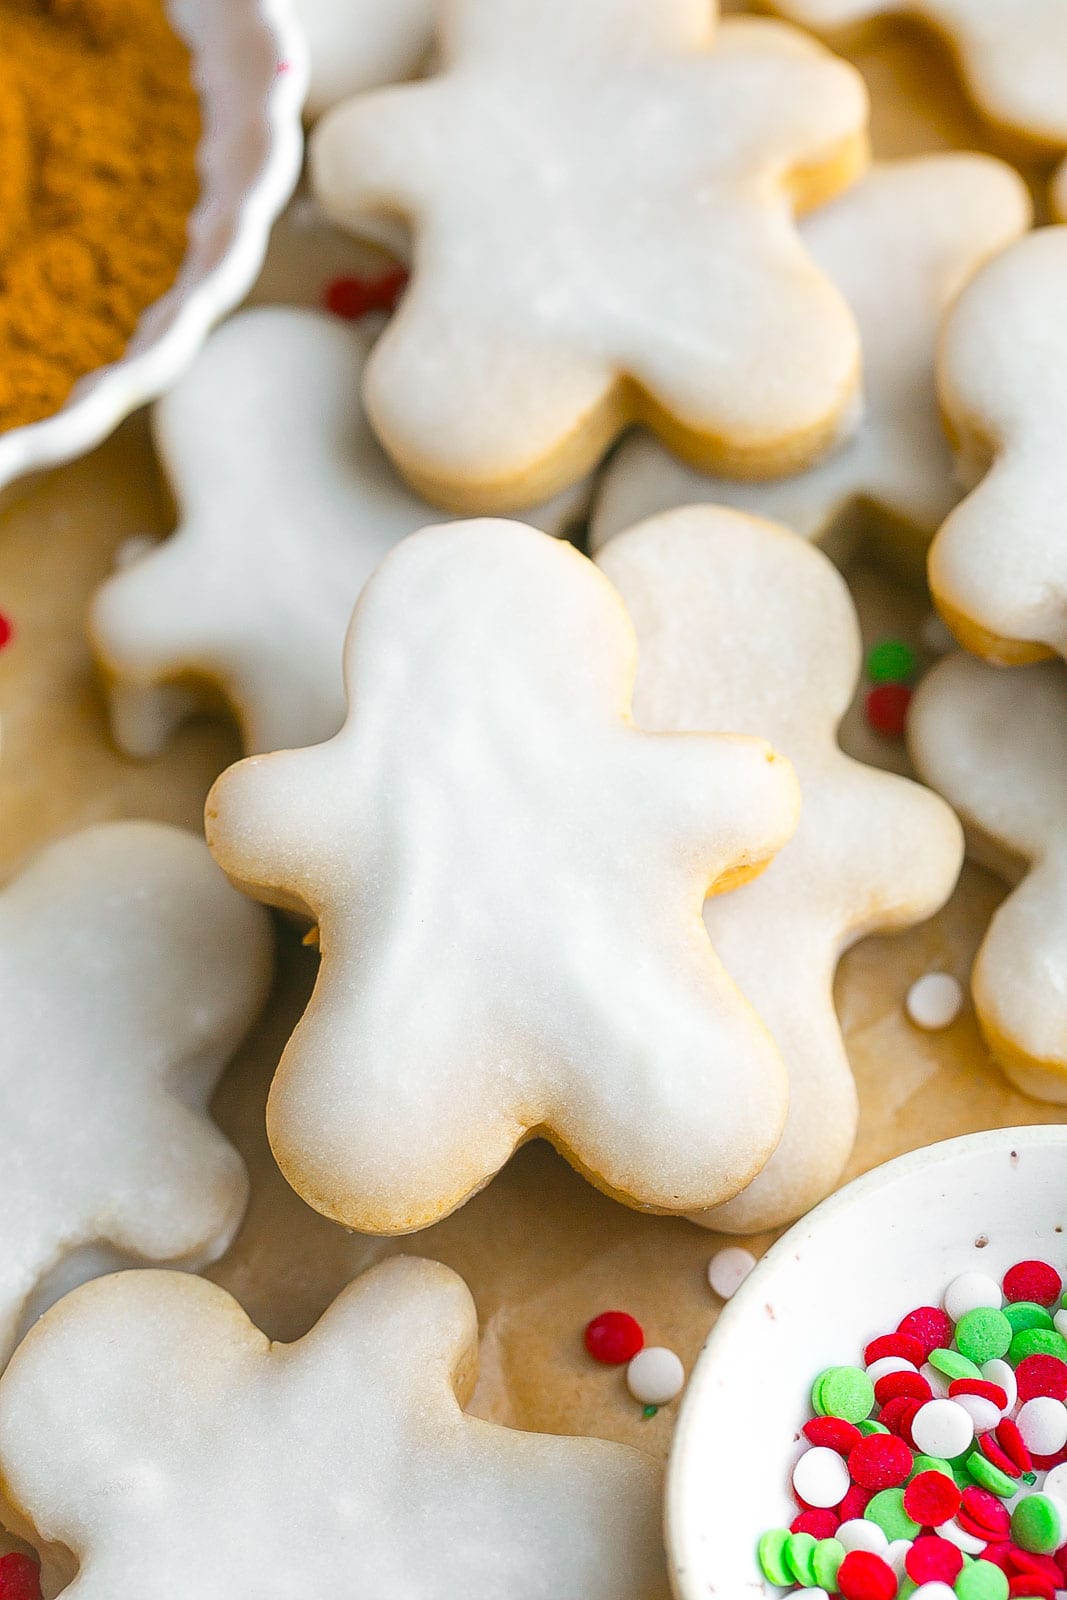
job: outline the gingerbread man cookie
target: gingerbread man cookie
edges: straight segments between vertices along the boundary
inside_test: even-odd
[[[639,1452],[608,1442],[522,1433],[466,1415],[461,1407],[473,1387],[478,1355],[476,1310],[464,1282],[446,1267],[414,1258],[395,1258],[371,1269],[343,1292],[311,1331],[293,1345],[272,1344],[224,1290],[203,1280],[166,1272],[129,1272],[89,1284],[56,1306],[26,1339],[0,1384],[0,1485],[24,1525],[53,1551],[49,1577],[70,1578],[59,1546],[78,1564],[71,1600],[177,1600],[287,1600],[296,1595],[372,1600],[388,1595],[434,1600],[668,1600],[659,1523],[659,1471]]]
[[[846,195],[803,220],[801,234],[811,254],[844,295],[856,316],[864,351],[865,414],[857,430],[820,463],[804,473],[762,484],[707,477],[675,460],[649,434],[637,433],[621,447],[603,476],[592,521],[592,548],[647,516],[678,505],[711,502],[779,520],[837,554],[847,554],[856,530],[855,509],[872,506],[893,525],[895,538],[920,552],[961,496],[951,454],[940,425],[935,382],[935,347],[943,314],[963,284],[983,261],[1028,228],[1032,209],[1025,185],[1011,168],[986,156],[954,153],[878,165]]]
[[[704,916],[713,946],[730,975],[770,1028],[789,1070],[791,1095],[785,1134],[766,1167],[734,1201],[694,1220],[725,1231],[753,1232],[787,1223],[824,1197],[838,1181],[853,1144],[858,1107],[833,997],[834,970],[843,951],[869,932],[907,927],[933,914],[950,896],[962,862],[962,830],[948,806],[918,785],[847,758],[837,744],[837,727],[854,694],[862,654],[856,616],[845,582],[823,554],[786,529],[731,510],[693,506],[662,514],[609,542],[597,560],[627,603],[639,640],[634,719],[645,729],[670,732],[695,725],[763,734],[791,758],[800,781],[803,807],[796,835],[757,880],[706,902]]]
[[[858,74],[805,36],[772,21],[740,20],[716,32],[715,0],[455,0],[440,17],[442,72],[430,79],[357,98],[322,119],[311,145],[312,180],[333,219],[355,231],[401,217],[415,235],[413,283],[368,367],[363,391],[374,428],[407,477],[431,501],[462,512],[519,510],[582,476],[628,421],[645,420],[676,450],[698,464],[756,476],[805,465],[833,440],[856,394],[860,344],[847,306],[804,251],[790,214],[834,196],[861,170],[866,154],[866,95]]]
[[[948,426],[958,445],[963,476],[978,485],[947,519],[930,549],[929,579],[937,606],[963,645],[994,662],[1015,665],[1067,650],[1067,540],[1064,536],[1063,507],[1067,483],[1062,437],[1067,420],[1067,333],[1063,313],[1067,281],[1067,227],[1045,228],[1025,237],[987,265],[962,294],[944,330],[939,367],[941,398]]]
[[[1063,978],[1067,963],[1067,670],[1060,662],[1047,662],[1007,672],[960,652],[944,658],[923,680],[913,701],[909,722],[909,748],[918,771],[960,812],[976,855],[1016,887],[994,915],[972,971],[972,988],[978,1019],[989,1047],[1003,1069],[1024,1092],[1049,1101],[1067,1104],[1067,998]]]
[[[241,1160],[208,1118],[207,1105],[221,1072],[265,1000],[271,976],[271,934],[267,916],[231,890],[200,839],[169,826],[130,822],[96,826],[48,847],[0,895],[0,1000],[4,1015],[0,1081],[0,1367],[26,1320],[68,1286],[131,1258],[197,1267],[215,1259],[229,1243],[243,1215],[248,1185]]]
[[[1011,140],[1023,155],[1048,158],[1067,149],[1067,10],[1061,0],[772,0],[774,10],[791,20],[830,35],[899,15],[918,19],[946,41],[957,60],[965,87],[979,113]]]
[[[282,1059],[267,1108],[271,1146],[288,1180],[311,1205],[351,1227],[380,1234],[412,1231],[443,1217],[484,1185],[527,1137],[542,1133],[601,1188],[638,1207],[679,1213],[725,1201],[752,1179],[776,1146],[785,1115],[785,1071],[765,1029],[720,968],[700,916],[705,895],[757,872],[795,829],[798,799],[793,771],[760,740],[713,736],[654,737],[635,729],[628,715],[636,646],[623,605],[603,575],[572,547],[520,525],[488,520],[427,529],[398,545],[362,592],[345,649],[350,712],[341,734],[323,746],[243,761],[220,778],[207,802],[209,844],[230,879],[265,901],[310,913],[319,924],[322,964],[316,992]]]
[[[345,715],[341,663],[345,630],[362,585],[387,550],[434,515],[402,485],[372,436],[358,403],[359,382],[371,342],[370,334],[310,311],[273,307],[246,312],[223,324],[154,415],[157,444],[182,510],[178,532],[125,566],[102,586],[91,609],[90,630],[108,688],[113,734],[121,749],[136,757],[152,757],[163,749],[177,724],[223,694],[238,716],[246,749],[253,753],[316,743],[336,733]],[[581,503],[573,492],[532,514],[547,528],[560,533]]]
[[[311,118],[357,93],[413,77],[428,58],[433,38],[437,0],[295,0],[296,13],[307,38],[311,69],[306,111]]]

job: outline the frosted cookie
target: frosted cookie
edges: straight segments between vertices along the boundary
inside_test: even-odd
[[[1023,238],[982,270],[958,300],[944,331],[939,366],[941,397],[948,426],[958,445],[963,475],[977,486],[942,525],[929,554],[929,579],[937,606],[963,645],[995,662],[1018,665],[1067,648],[1067,548],[1063,511],[1067,482],[1063,438],[1067,420],[1067,327],[1063,314],[1067,284],[1067,228],[1046,228]]]
[[[765,1030],[719,965],[700,917],[705,894],[756,873],[794,831],[799,803],[792,769],[760,740],[712,736],[652,737],[635,729],[628,714],[636,647],[625,609],[606,579],[572,547],[517,524],[485,521],[427,529],[400,544],[363,590],[346,644],[347,723],[329,744],[242,762],[218,780],[206,807],[210,847],[232,881],[265,901],[311,914],[319,925],[322,966],[310,1007],[286,1049],[269,1099],[268,1128],[274,1153],[290,1183],[315,1208],[351,1227],[379,1234],[413,1231],[443,1217],[485,1184],[527,1137],[545,1135],[598,1186],[637,1207],[680,1213],[726,1200],[752,1179],[774,1149],[785,1117],[785,1069]]]
[[[851,1150],[856,1126],[856,1095],[833,999],[834,972],[841,953],[865,934],[909,926],[933,914],[952,892],[962,860],[962,832],[948,805],[916,784],[849,759],[838,747],[836,729],[855,692],[862,649],[854,607],[843,579],[822,553],[780,526],[723,508],[693,507],[662,514],[609,542],[597,559],[628,607],[639,640],[634,716],[641,728],[667,732],[699,726],[762,734],[790,757],[801,783],[801,818],[795,836],[757,880],[706,902],[704,916],[713,947],[727,971],[770,1029],[786,1061],[792,1094],[783,1140],[760,1175],[731,1203],[693,1219],[728,1232],[753,1232],[781,1225],[807,1210],[836,1185]]]
[[[1050,156],[1067,149],[1067,9],[1061,0],[773,0],[773,9],[797,23],[831,34],[891,16],[911,16],[926,24],[945,40],[957,61],[965,87],[980,114],[1029,155]]]
[[[285,1600],[294,1595],[372,1600],[388,1595],[439,1600],[668,1600],[659,1523],[659,1471],[639,1452],[614,1443],[518,1432],[464,1414],[477,1371],[478,1335],[475,1307],[463,1281],[443,1265],[397,1257],[368,1271],[341,1294],[313,1329],[293,1345],[271,1343],[224,1290],[201,1279],[163,1272],[129,1272],[82,1287],[50,1311],[21,1347],[0,1384],[0,1476],[19,1517],[54,1551],[65,1546],[77,1564],[77,1600],[172,1600],[183,1591],[202,1600]],[[52,1578],[71,1577],[55,1554]]]
[[[384,554],[403,536],[425,525],[434,515],[403,486],[374,439],[358,404],[359,382],[370,345],[370,333],[308,311],[276,307],[245,312],[224,324],[155,412],[156,442],[181,510],[178,532],[119,570],[97,591],[89,629],[106,680],[114,738],[125,753],[142,758],[160,754],[178,723],[223,695],[236,712],[247,751],[265,751],[316,743],[335,734],[345,717],[341,663],[345,631],[362,585]],[[573,491],[533,514],[559,533],[581,501]]]
[[[515,510],[548,496],[590,469],[625,423],[642,419],[697,464],[753,475],[792,469],[812,460],[835,436],[857,390],[860,345],[848,308],[802,247],[790,214],[830,198],[856,176],[866,159],[866,95],[856,71],[785,25],[747,19],[717,28],[712,0],[456,0],[441,14],[441,74],[353,100],[322,119],[311,145],[312,182],[328,213],[353,232],[401,217],[415,234],[413,284],[368,366],[363,392],[375,430],[405,474],[428,499],[457,511]]]
[[[994,915],[972,971],[973,997],[984,1037],[998,1062],[1022,1091],[1056,1103],[1067,1103],[1067,998],[1063,978],[1067,962],[1067,671],[1060,663],[1042,663],[1007,673],[959,652],[943,659],[923,680],[913,701],[909,721],[909,748],[918,771],[960,812],[976,855],[1016,887]]]
[[[269,919],[230,888],[198,838],[169,826],[128,821],[90,828],[46,848],[0,894],[0,1004],[4,1017],[0,1081],[0,1367],[10,1354],[21,1326],[66,1287],[130,1259],[199,1267],[221,1255],[235,1233],[246,1204],[247,1182],[242,1162],[206,1114],[209,1100],[225,1065],[265,1001],[272,971]]]
[[[386,84],[395,83],[413,76],[427,59],[432,44],[437,0],[295,0],[296,13],[306,35],[312,71],[306,109],[311,118],[353,95]]]
[[[984,260],[1029,227],[1031,207],[1027,189],[1012,168],[985,156],[953,153],[879,165],[844,196],[803,220],[802,236],[813,257],[842,292],[856,316],[864,352],[865,413],[857,430],[822,462],[801,474],[760,484],[705,476],[677,461],[652,437],[641,432],[625,442],[604,473],[592,521],[592,548],[651,514],[679,505],[708,501],[776,519],[839,554],[846,554],[854,531],[848,512],[874,506],[905,545],[919,552],[961,496],[951,454],[940,425],[935,382],[935,347],[942,316],[959,289]]]

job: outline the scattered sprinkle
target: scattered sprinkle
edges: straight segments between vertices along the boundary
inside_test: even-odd
[[[868,725],[875,732],[884,737],[900,738],[904,733],[912,692],[908,685],[896,683],[882,683],[870,689],[865,699],[865,714]]]
[[[622,1311],[608,1310],[593,1318],[586,1327],[584,1334],[585,1349],[593,1359],[605,1365],[622,1365],[629,1362],[644,1346],[644,1335],[641,1326],[631,1315]]]
[[[914,982],[906,995],[905,1008],[909,1019],[915,1026],[925,1031],[939,1031],[948,1027],[958,1018],[964,1002],[964,991],[958,980],[950,974],[942,972],[929,972]]]
[[[626,1379],[631,1395],[643,1406],[660,1406],[676,1398],[684,1386],[685,1374],[681,1359],[672,1351],[664,1347],[651,1346],[644,1349],[634,1356],[627,1367]]]
[[[10,644],[14,636],[14,625],[8,616],[0,611],[0,650]]]
[[[710,1287],[722,1300],[729,1300],[737,1291],[756,1265],[756,1258],[747,1250],[741,1247],[727,1247],[717,1252],[709,1261],[707,1272]]]
[[[907,643],[897,638],[885,638],[875,645],[868,654],[866,666],[868,678],[875,684],[889,683],[894,684],[901,683],[913,676],[917,665],[915,653]]]
[[[0,1600],[41,1600],[41,1592],[39,1570],[35,1562],[27,1556],[16,1553],[0,1556]]]
[[[323,301],[326,310],[344,320],[356,320],[372,312],[393,313],[407,284],[409,275],[405,268],[396,267],[376,277],[341,276],[330,281],[324,288]]]

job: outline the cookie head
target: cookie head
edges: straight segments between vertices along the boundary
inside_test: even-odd
[[[348,721],[328,744],[242,763],[221,778],[207,804],[210,845],[230,877],[264,899],[306,911],[317,921],[323,963],[314,998],[282,1061],[268,1110],[273,1149],[290,1181],[317,1208],[367,1232],[400,1232],[427,1225],[483,1185],[527,1136],[544,1133],[605,1189],[640,1206],[677,1211],[683,1194],[729,1191],[756,1171],[776,1141],[783,1109],[781,1064],[761,1025],[721,972],[700,918],[705,894],[756,873],[795,827],[797,798],[792,770],[762,740],[704,735],[648,736],[628,716],[635,657],[632,626],[612,585],[575,549],[520,525],[485,521],[425,530],[397,546],[362,593],[347,641]]]

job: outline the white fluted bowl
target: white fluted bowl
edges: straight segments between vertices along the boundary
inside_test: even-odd
[[[296,184],[302,157],[301,115],[308,75],[305,45],[288,0],[166,0],[173,26],[190,48],[204,127],[198,159],[202,192],[190,218],[187,254],[172,289],[145,311],[123,358],[82,378],[61,410],[44,420],[0,434],[0,494],[31,473],[77,458],[102,442],[129,413],[166,391],[190,364],[212,326],[244,299],[262,265],[272,224]]]
[[[792,1468],[803,1446],[795,1437],[810,1414],[810,1385],[830,1365],[857,1364],[867,1341],[894,1328],[912,1307],[937,1302],[953,1277],[971,1268],[998,1277],[1017,1260],[1041,1256],[1067,1268],[1067,1126],[1037,1126],[970,1135],[913,1152],[872,1171],[822,1203],[773,1246],[725,1308],[694,1368],[681,1409],[668,1472],[666,1530],[672,1582],[678,1600],[746,1600],[782,1595],[759,1575],[755,1549],[764,1530],[789,1524],[797,1510],[789,1489]]]

